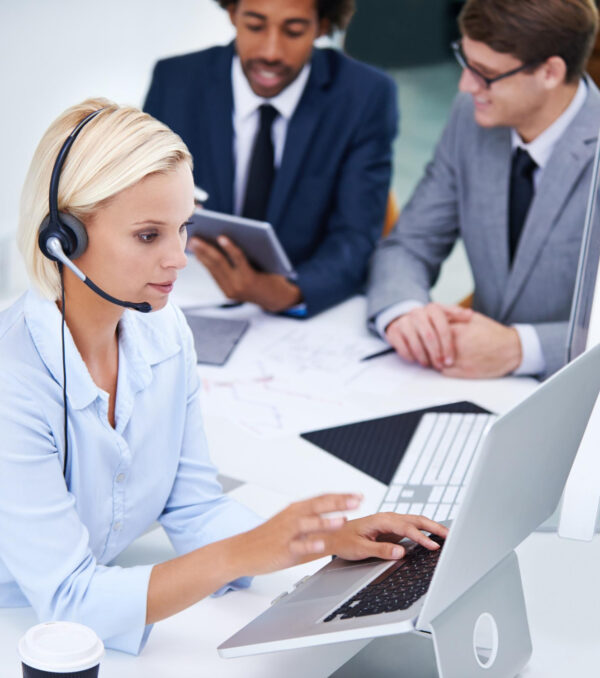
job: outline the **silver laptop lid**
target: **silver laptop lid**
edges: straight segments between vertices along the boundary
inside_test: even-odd
[[[417,628],[423,628],[498,563],[554,511],[560,499],[562,491],[600,389],[600,345],[581,356],[549,379],[524,401],[498,420],[490,429],[474,462],[475,468],[463,501],[445,544],[417,624]]]

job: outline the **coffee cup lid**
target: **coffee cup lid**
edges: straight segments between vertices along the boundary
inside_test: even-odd
[[[93,630],[86,626],[71,622],[47,622],[35,626],[29,629],[20,640],[18,646],[20,656],[23,663],[34,669],[51,672],[66,673],[86,670],[97,665],[104,653],[103,643]]]

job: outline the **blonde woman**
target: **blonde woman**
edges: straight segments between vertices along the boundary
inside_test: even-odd
[[[247,578],[333,553],[352,560],[367,557],[400,558],[404,550],[395,543],[375,541],[382,533],[407,536],[429,548],[439,547],[419,530],[423,529],[445,537],[446,529],[422,517],[381,514],[349,522],[323,514],[356,508],[361,498],[355,495],[325,495],[294,504],[266,522],[223,494],[207,452],[199,405],[199,384],[192,338],[181,312],[167,301],[180,269],[185,266],[186,222],[193,210],[192,160],[183,142],[164,125],[136,109],[97,98],[68,109],[48,128],[33,158],[22,195],[19,241],[34,286],[0,318],[0,606],[32,605],[41,619],[75,620],[93,627],[108,647],[137,654],[144,645],[152,624],[214,593],[249,585]],[[49,211],[49,186],[56,160],[65,140],[86,117],[92,118],[79,129],[57,178],[56,201],[64,221],[78,219],[88,241],[75,263],[100,288],[118,299],[150,304],[152,313],[127,310],[99,296],[67,268],[63,270],[38,247],[40,227]],[[124,568],[109,565],[111,561],[157,519],[167,532],[178,556],[159,565]],[[64,315],[64,350],[61,340],[61,311]]]

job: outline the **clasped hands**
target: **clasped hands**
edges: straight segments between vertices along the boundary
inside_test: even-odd
[[[417,362],[423,366],[434,368],[446,376],[460,378],[490,378],[503,376],[515,370],[522,362],[522,349],[518,332],[514,328],[505,326],[471,309],[434,303],[430,303],[423,307],[414,309],[391,322],[386,329],[386,338],[399,355],[408,362]]]
[[[281,275],[260,272],[253,268],[240,248],[224,235],[217,238],[218,248],[197,237],[190,238],[188,246],[198,259],[208,270],[225,295],[230,299],[242,302],[252,302],[271,312],[279,312],[300,303],[302,298],[299,288]]]

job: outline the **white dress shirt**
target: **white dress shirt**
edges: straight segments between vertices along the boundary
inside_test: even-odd
[[[192,335],[181,312],[172,305],[147,315],[126,309],[119,324],[119,360],[114,429],[108,422],[108,394],[96,385],[65,326],[69,449],[66,479],[63,475],[64,448],[61,339],[61,316],[55,304],[30,291],[0,315],[0,589],[0,607],[33,606],[41,622],[56,619],[78,621],[93,628],[109,648],[136,653],[143,647],[151,628],[145,624],[150,565],[124,568],[110,565],[112,560],[158,519],[179,554],[256,526],[260,521],[255,514],[223,494],[207,450],[199,402],[199,381]],[[248,578],[232,583],[232,587],[248,586]]]
[[[266,103],[272,105],[279,113],[272,126],[272,139],[274,147],[274,168],[279,168],[282,160],[289,121],[293,115],[303,93],[310,74],[310,63],[306,64],[294,81],[272,99],[265,99],[255,94],[243,72],[239,57],[234,55],[231,72],[234,107],[233,113],[235,181],[234,188],[234,211],[238,216],[242,212],[253,145],[260,121],[259,107]]]
[[[539,185],[543,171],[549,160],[556,144],[584,104],[587,94],[587,84],[581,78],[575,95],[567,108],[552,124],[530,143],[524,143],[515,129],[511,129],[511,140],[513,151],[519,146],[527,151],[538,166],[534,172],[533,178],[535,190]],[[534,375],[543,373],[545,369],[545,362],[539,338],[533,326],[529,324],[514,324],[513,327],[518,331],[522,349],[522,360],[520,366],[512,373],[516,375]],[[406,300],[390,307],[378,314],[374,320],[375,328],[382,338],[386,340],[385,329],[393,320],[424,304],[416,300]]]

